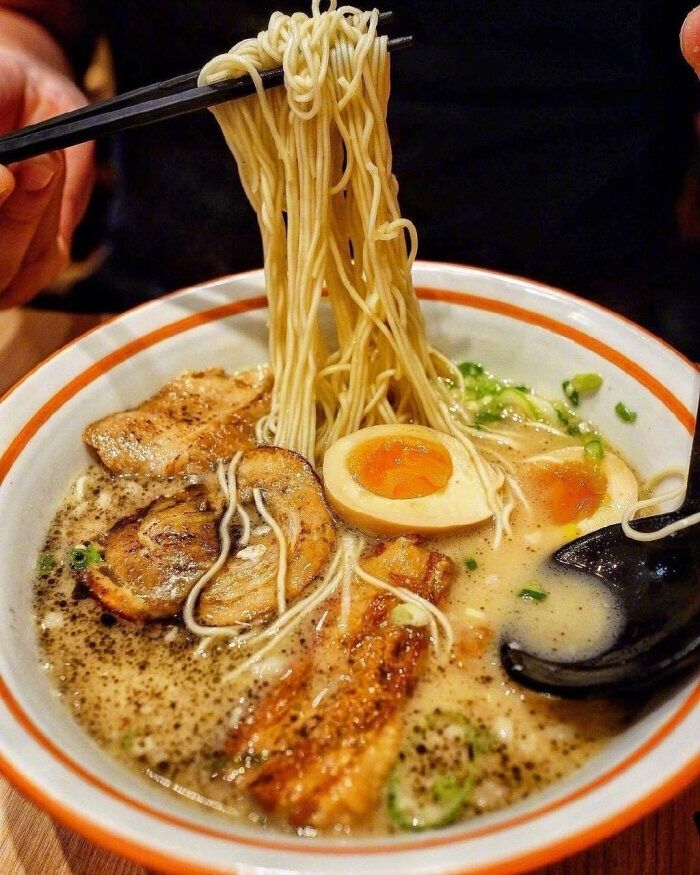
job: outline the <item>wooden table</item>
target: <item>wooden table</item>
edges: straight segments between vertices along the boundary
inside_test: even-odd
[[[661,809],[618,835],[575,857],[540,871],[537,875],[700,875],[700,832],[693,822],[693,814],[700,811],[700,782]],[[100,849],[54,821],[18,794],[0,777],[0,875],[147,875],[147,870]],[[101,317],[52,313],[29,310],[0,311],[0,394],[38,362],[71,339],[101,321]]]

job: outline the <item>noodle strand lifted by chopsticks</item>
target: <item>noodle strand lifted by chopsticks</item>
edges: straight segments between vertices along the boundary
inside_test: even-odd
[[[497,524],[496,541],[509,528],[499,491],[504,481],[497,464],[484,461],[470,439],[469,414],[456,408],[441,378],[460,382],[459,371],[429,345],[410,273],[418,244],[414,225],[400,215],[386,117],[390,86],[387,38],[376,35],[378,13],[337,6],[334,0],[323,13],[315,0],[310,15],[273,13],[266,32],[241,42],[203,67],[200,83],[249,74],[256,85],[256,95],[213,108],[238,165],[241,181],[258,219],[262,237],[270,319],[269,356],[275,379],[270,413],[259,425],[258,438],[297,451],[315,464],[334,441],[361,428],[388,422],[416,422],[455,436],[463,444],[479,476]],[[329,350],[317,320],[324,288],[329,295],[338,347]],[[258,71],[282,65],[286,87],[265,91]]]

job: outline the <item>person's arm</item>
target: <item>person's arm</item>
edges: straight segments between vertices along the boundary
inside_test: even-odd
[[[0,307],[15,306],[29,299],[54,279],[67,263],[73,232],[84,212],[91,191],[94,169],[92,144],[85,144],[6,167],[0,165]],[[69,56],[56,37],[65,37],[65,47],[70,50],[78,32],[65,29],[80,24],[80,8],[66,0],[27,1],[0,0],[0,133],[40,121],[85,104],[85,98],[75,84]],[[54,19],[59,11],[67,17]]]

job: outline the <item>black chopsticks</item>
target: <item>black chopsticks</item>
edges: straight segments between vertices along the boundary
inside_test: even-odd
[[[197,86],[199,70],[178,77],[131,91],[10,133],[0,139],[0,164],[8,164],[54,150],[64,148],[115,132],[150,124],[253,94],[256,88],[248,75],[203,86]],[[282,85],[284,80],[282,67],[260,72],[265,89]],[[395,51],[412,46],[413,36],[405,36],[387,40],[388,51]],[[379,13],[379,24],[386,24],[391,20],[393,12]]]

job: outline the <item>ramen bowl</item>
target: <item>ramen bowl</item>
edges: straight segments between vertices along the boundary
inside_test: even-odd
[[[80,437],[88,422],[138,403],[179,372],[215,364],[237,370],[266,360],[266,305],[262,271],[253,271],[192,288],[142,306],[89,333],[49,359],[14,388],[0,404],[0,608],[5,624],[0,641],[0,768],[21,791],[56,818],[101,845],[165,872],[242,873],[266,871],[396,873],[500,873],[525,871],[573,853],[620,830],[681,790],[700,772],[700,685],[688,677],[647,705],[639,718],[579,770],[512,807],[437,831],[367,839],[298,837],[241,825],[167,792],[114,761],[79,727],[42,670],[32,617],[31,573],[46,530],[68,486],[90,459]],[[687,465],[700,379],[694,366],[665,344],[622,318],[568,294],[522,279],[460,266],[418,262],[413,269],[431,340],[452,358],[484,361],[492,372],[524,381],[544,396],[560,397],[562,378],[578,372],[597,371],[605,378],[602,390],[587,403],[586,412],[644,479],[666,465]],[[639,414],[634,426],[619,420],[613,409],[620,399]]]

